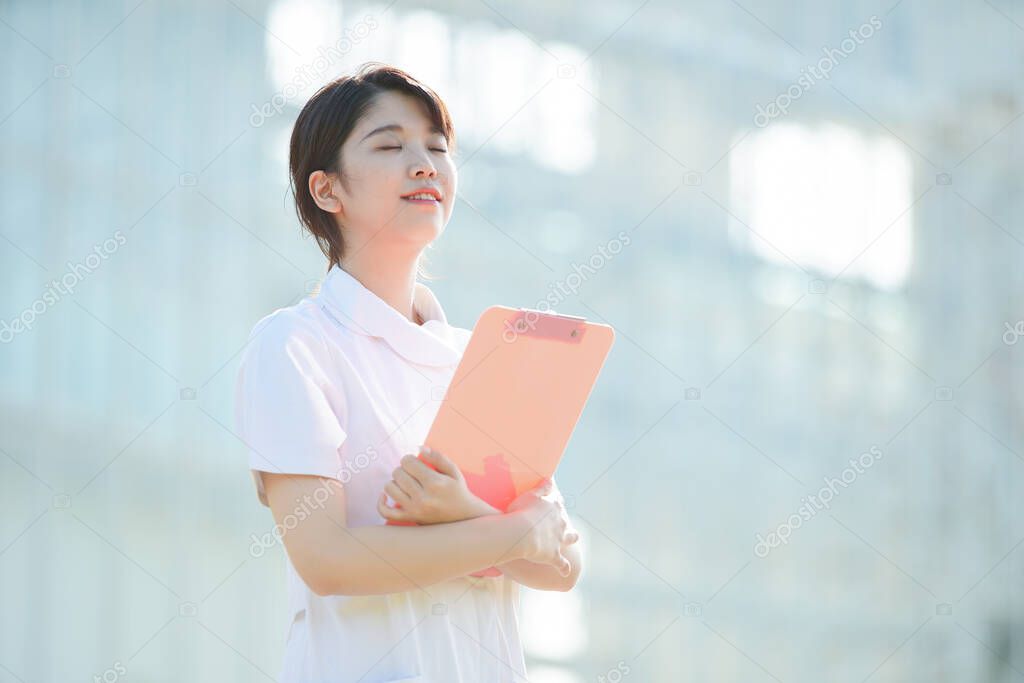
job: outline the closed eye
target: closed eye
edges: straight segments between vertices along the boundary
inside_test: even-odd
[[[401,149],[401,146],[387,146],[383,147],[380,147],[377,149],[382,150]],[[448,150],[443,148],[429,148],[433,151],[443,153],[447,153]]]

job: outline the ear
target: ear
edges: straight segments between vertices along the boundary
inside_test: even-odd
[[[308,187],[310,194],[318,206],[325,211],[332,213],[340,213],[342,209],[342,203],[335,193],[336,177],[322,170],[317,170],[310,174],[308,181]]]

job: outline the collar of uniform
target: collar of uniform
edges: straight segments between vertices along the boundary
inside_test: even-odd
[[[455,339],[442,307],[433,292],[422,283],[416,281],[413,306],[423,321],[422,326],[411,322],[341,267],[335,264],[330,269],[322,284],[317,300],[336,321],[353,331],[368,336],[382,339],[403,357],[415,363],[434,366],[450,366],[457,363],[460,356]]]

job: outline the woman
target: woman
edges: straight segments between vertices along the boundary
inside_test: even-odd
[[[413,455],[421,447],[471,332],[450,326],[434,293],[416,278],[423,250],[440,236],[451,215],[457,190],[453,127],[444,103],[435,93],[398,68],[368,63],[354,76],[337,79],[316,92],[298,115],[290,142],[290,173],[298,216],[328,258],[328,271],[318,295],[272,313],[254,326],[236,384],[236,416],[262,504],[270,507],[287,553],[290,622],[282,681],[477,683],[524,680],[525,668],[517,621],[519,584],[545,590],[569,590],[582,568],[577,538],[552,479],[518,498],[504,515],[470,493],[460,472],[443,453],[422,452],[433,468]],[[386,525],[388,518],[416,525]]]

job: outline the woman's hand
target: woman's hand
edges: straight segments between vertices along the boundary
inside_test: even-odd
[[[377,509],[384,518],[395,521],[423,524],[433,524],[457,521],[497,513],[497,510],[470,492],[463,476],[456,465],[442,453],[423,447],[420,451],[435,470],[412,454],[403,456],[401,466],[392,471],[392,480],[387,484],[378,500]],[[391,497],[401,508],[392,508],[387,505],[386,496]]]
[[[567,577],[572,571],[572,565],[563,553],[568,547],[579,540],[579,534],[571,525],[562,500],[553,496],[554,490],[552,480],[548,478],[535,488],[525,492],[516,498],[509,506],[507,512],[523,514],[527,519],[530,531],[521,542],[520,554],[522,558],[532,562],[550,565],[554,567],[562,577]]]

